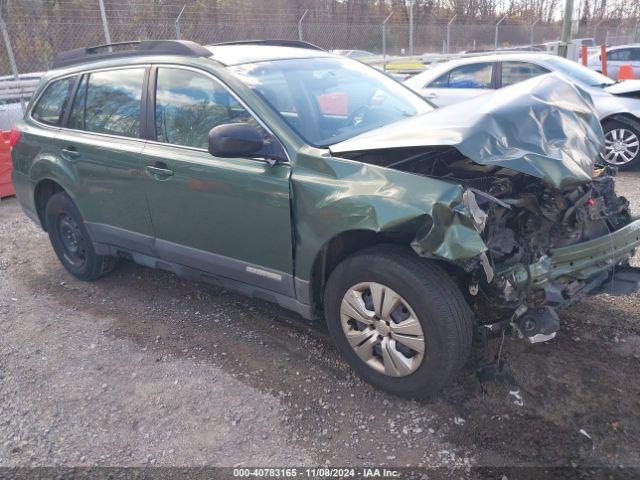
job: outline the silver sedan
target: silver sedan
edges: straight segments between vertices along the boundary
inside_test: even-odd
[[[405,81],[406,85],[419,93],[437,106],[444,106],[478,96],[497,89],[510,86],[536,76],[551,72],[557,72],[563,74],[590,94],[605,134],[606,152],[605,161],[622,169],[640,166],[640,80],[630,80],[618,83],[573,61],[547,54],[525,53],[510,54],[483,55],[452,60],[421,73]]]

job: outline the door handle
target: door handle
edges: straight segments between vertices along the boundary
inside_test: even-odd
[[[166,167],[168,166],[162,162],[157,162],[153,165],[147,165],[146,170],[152,177],[158,180],[165,180],[169,177],[174,176],[174,171]]]
[[[425,93],[424,96],[425,98],[430,99],[436,98],[439,96],[435,93]]]
[[[77,160],[80,156],[80,152],[78,152],[75,148],[70,146],[71,147],[66,147],[61,150],[63,158],[64,158],[69,161],[73,162]]]

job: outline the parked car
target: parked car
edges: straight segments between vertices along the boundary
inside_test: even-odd
[[[376,57],[380,55],[368,51],[360,50],[349,49],[345,50],[342,50],[334,50],[330,53],[332,53],[350,58],[356,59],[360,59],[370,57]]]
[[[438,106],[445,106],[491,92],[504,87],[516,84],[533,77],[551,72],[563,74],[588,92],[591,97],[605,133],[607,150],[605,160],[619,168],[634,168],[640,165],[640,81],[628,81],[617,83],[606,77],[575,62],[557,56],[531,53],[533,54],[502,54],[453,60],[448,63],[433,68],[411,78],[405,82],[407,86],[418,92],[431,102]]]
[[[613,79],[618,79],[619,69],[621,65],[631,65],[632,67],[634,78],[640,79],[640,44],[631,44],[629,45],[621,45],[607,48],[607,75]],[[587,66],[597,72],[602,73],[602,64],[600,51],[587,58]]]
[[[17,80],[13,75],[9,76],[0,76],[0,130],[5,131],[9,130],[14,124],[22,118],[23,114],[23,101],[26,105],[42,76],[40,72],[19,75]]]
[[[204,47],[188,41],[142,41],[109,53],[104,46],[59,54],[30,102],[25,119],[10,135],[17,197],[26,214],[48,232],[55,253],[64,267],[80,280],[94,280],[112,271],[119,260],[126,259],[280,304],[308,318],[324,319],[339,352],[363,379],[394,394],[417,397],[433,394],[467,362],[473,337],[515,332],[533,343],[553,338],[560,325],[554,309],[604,289],[615,295],[637,291],[640,274],[627,263],[640,243],[640,221],[632,221],[626,199],[616,196],[610,169],[594,166],[604,142],[599,123],[585,94],[560,76],[537,77],[498,94],[437,110],[418,95],[374,68],[300,42],[269,40]]]

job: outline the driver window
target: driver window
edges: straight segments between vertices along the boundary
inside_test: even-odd
[[[456,68],[450,71],[448,82],[448,88],[481,89],[487,89],[491,88],[491,84],[493,63],[476,63],[478,64],[464,65]]]
[[[620,49],[612,52],[608,53],[608,60],[611,61],[630,61],[632,56],[631,54],[631,50],[629,49]]]
[[[224,87],[212,79],[202,74],[187,70],[167,68],[159,68],[157,75],[155,111],[155,128],[157,141],[178,145],[208,149],[208,134],[211,129],[222,124],[249,122],[261,128],[253,118]]]

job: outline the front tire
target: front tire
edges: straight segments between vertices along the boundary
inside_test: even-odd
[[[614,120],[610,120],[603,123],[603,128],[605,135],[605,145],[606,147],[605,160],[608,164],[615,166],[621,170],[626,170],[635,168],[640,165],[640,124],[631,120],[623,122]]]
[[[60,192],[51,196],[46,205],[45,217],[48,234],[54,250],[63,266],[73,275],[82,280],[88,281],[97,279],[109,273],[115,267],[115,258],[104,256],[96,254],[92,242],[80,213],[70,197],[64,192]]]
[[[351,256],[338,265],[329,277],[324,294],[325,315],[330,334],[338,349],[350,366],[366,381],[379,388],[399,396],[411,398],[425,398],[438,392],[462,367],[469,357],[472,339],[473,315],[460,290],[447,273],[435,263],[419,258],[410,250],[392,246],[369,249]]]

